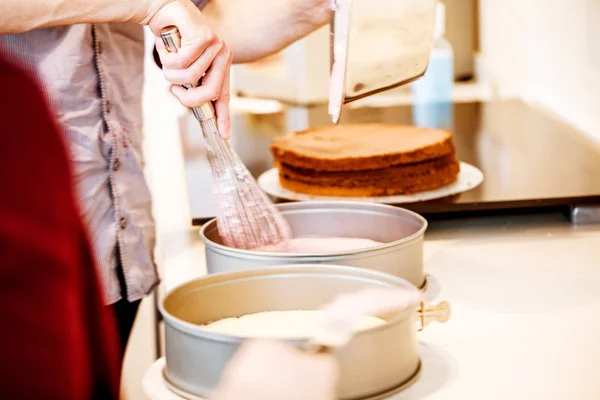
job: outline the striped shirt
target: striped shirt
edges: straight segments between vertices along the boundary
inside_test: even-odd
[[[143,27],[133,24],[81,24],[72,26],[43,29],[14,35],[0,35],[0,46],[36,71],[70,146],[70,154],[73,161],[80,205],[84,219],[88,225],[103,284],[106,304],[112,304],[123,298],[117,271],[118,266],[122,266],[127,300],[132,301],[139,300],[152,291],[159,282],[153,258],[155,231],[150,193],[143,175],[142,140],[142,104],[144,43]],[[206,1],[194,0],[197,5]]]

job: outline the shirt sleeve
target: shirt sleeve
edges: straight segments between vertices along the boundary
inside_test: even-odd
[[[192,0],[193,3],[200,9],[201,9],[211,0]]]

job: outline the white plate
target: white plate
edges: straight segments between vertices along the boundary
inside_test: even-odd
[[[342,197],[313,195],[300,193],[284,188],[280,185],[278,171],[275,167],[263,173],[258,180],[259,186],[267,193],[272,196],[282,199],[296,201],[329,200],[364,201],[379,203],[392,204],[412,203],[442,198],[468,191],[480,185],[483,180],[483,173],[477,168],[465,162],[460,162],[460,172],[457,180],[453,183],[435,190],[428,191],[407,195],[379,196],[380,197]]]

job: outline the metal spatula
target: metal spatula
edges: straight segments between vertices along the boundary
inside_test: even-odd
[[[321,309],[323,313],[319,331],[306,344],[303,349],[310,352],[330,352],[347,344],[356,332],[360,330],[362,320],[366,317],[372,316],[376,317],[402,311],[410,307],[418,306],[419,322],[421,329],[431,321],[446,322],[450,316],[450,307],[448,303],[444,302],[431,306],[422,301],[422,294],[416,289],[371,288],[356,292],[340,295],[331,302],[325,305]]]

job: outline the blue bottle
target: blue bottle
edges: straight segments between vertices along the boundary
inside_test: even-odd
[[[411,89],[413,101],[413,123],[418,126],[445,129],[452,129],[452,90],[454,82],[454,56],[452,46],[445,37],[445,5],[440,1],[437,6],[435,28],[434,34],[435,38],[427,70],[424,76],[411,84]]]

